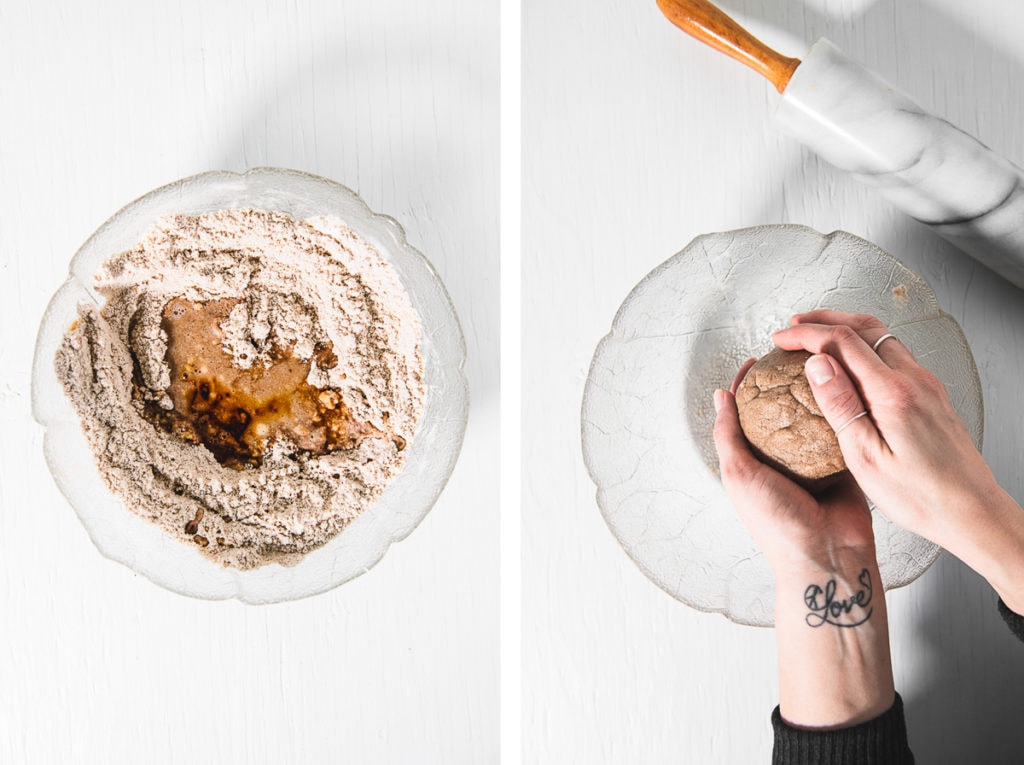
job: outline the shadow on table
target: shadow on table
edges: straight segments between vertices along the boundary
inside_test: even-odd
[[[946,554],[913,586],[920,589],[922,606],[912,650],[927,657],[923,681],[913,694],[904,697],[911,747],[919,763],[983,763],[995,765],[1020,763],[1024,737],[1020,714],[1024,706],[1024,648],[1003,622],[996,609],[997,598],[988,583],[950,554]],[[965,665],[971,668],[969,676],[963,669]]]
[[[1020,763],[1024,749],[1024,646],[1010,633],[997,611],[995,593],[982,578],[947,553],[913,587],[918,588],[921,606],[913,646],[925,668],[920,686],[904,695],[911,746],[919,763]],[[987,459],[1000,482],[1019,502],[1024,499],[1024,479],[1019,470],[1024,424],[1015,380],[1024,366],[1024,293],[901,213],[888,213],[873,239],[930,282],[942,307],[960,321],[977,361],[985,398]],[[764,28],[766,24],[808,44],[823,35],[932,110],[936,92],[916,93],[901,84],[895,49],[930,68],[932,82],[969,81],[993,70],[1005,73],[1002,83],[1024,79],[1024,66],[1019,58],[979,38],[933,7],[919,3],[905,8],[895,0],[881,0],[862,6],[862,12],[843,22],[793,0],[724,0],[722,8]],[[962,87],[940,91],[947,98],[941,116],[988,141],[978,124],[1019,112],[1024,103],[1018,90],[1008,93]],[[783,182],[788,205],[780,212],[787,222],[805,206],[821,207],[820,189],[853,182],[822,162],[812,160],[789,167]],[[1018,163],[1024,162],[1020,146],[992,145]],[[780,210],[766,207],[763,223],[773,221]],[[860,53],[878,53],[879,61]],[[916,30],[917,34],[900,34],[900,30]]]

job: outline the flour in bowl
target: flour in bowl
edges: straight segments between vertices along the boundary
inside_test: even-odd
[[[151,520],[169,534],[225,566],[248,570],[272,562],[288,566],[332,538],[376,500],[401,467],[424,404],[419,320],[394,268],[371,246],[337,219],[321,217],[300,221],[282,213],[241,209],[162,216],[134,248],[111,257],[100,269],[94,286],[104,304],[83,303],[55,358],[57,373],[80,419],[104,481],[131,511]]]

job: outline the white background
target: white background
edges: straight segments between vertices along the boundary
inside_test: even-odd
[[[0,763],[495,763],[498,746],[498,540],[497,485],[498,265],[498,3],[466,0],[325,2],[171,0],[163,2],[1,3],[0,13],[0,428]],[[423,523],[367,574],[317,598],[268,607],[202,602],[171,594],[100,556],[46,472],[39,429],[29,416],[30,361],[37,325],[75,250],[108,216],[137,196],[180,177],[212,169],[240,170],[261,165],[290,167],[323,175],[356,189],[373,209],[394,216],[441,273],[465,328],[473,409],[463,451],[449,485]]]
[[[800,222],[826,232],[841,228],[877,242],[930,282],[943,308],[962,324],[979,366],[986,406],[986,455],[1002,484],[1023,500],[1021,378],[1024,373],[1024,303],[1022,294],[779,133],[770,119],[779,95],[753,72],[685,36],[664,20],[653,0],[524,0],[523,154],[524,438],[524,743],[527,763],[753,763],[770,761],[769,715],[777,700],[774,633],[687,609],[650,583],[617,544],[600,516],[581,458],[579,406],[590,357],[632,285],[699,234],[765,223]],[[999,0],[727,0],[721,3],[782,51],[799,57],[822,35],[936,112],[1024,165],[1024,54],[1015,36],[1024,28],[1024,6]],[[896,683],[906,702],[910,740],[920,763],[1019,763],[1024,742],[1024,649],[1002,623],[987,584],[945,555],[919,581],[889,596]]]

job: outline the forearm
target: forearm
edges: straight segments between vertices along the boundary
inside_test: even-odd
[[[966,503],[958,512],[952,513],[951,523],[946,524],[936,542],[956,556],[986,579],[1010,609],[1019,614],[1024,614],[1024,511],[1011,496],[996,485],[992,491],[975,501]]]
[[[776,629],[779,655],[780,705],[782,718],[793,726],[823,728],[846,727],[874,718],[890,708],[895,698],[884,594],[874,556],[871,552],[843,551],[825,556],[821,560],[776,568]]]

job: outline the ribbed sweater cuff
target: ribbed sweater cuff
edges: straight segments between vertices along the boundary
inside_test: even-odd
[[[1004,620],[1010,629],[1017,638],[1024,641],[1024,616],[1020,615],[1008,608],[1001,598],[998,601],[998,609]]]
[[[776,707],[772,714],[774,733],[773,765],[913,765],[914,759],[908,745],[902,698],[897,694],[891,708],[874,719],[851,727],[832,730],[802,729],[790,726],[781,717],[780,708]]]

